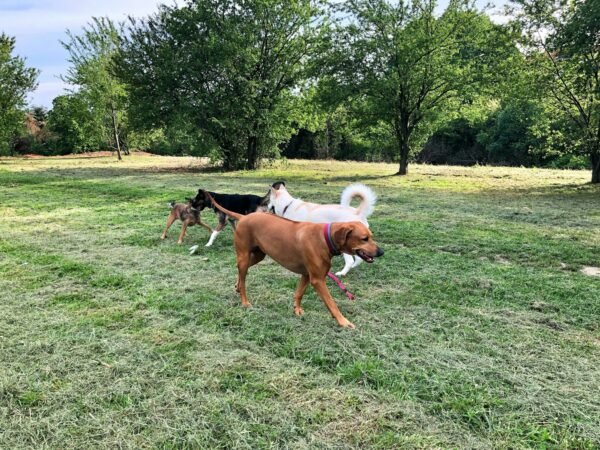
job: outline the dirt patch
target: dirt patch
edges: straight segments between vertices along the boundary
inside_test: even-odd
[[[75,153],[65,155],[47,156],[40,155],[34,154],[26,154],[22,155],[22,158],[29,159],[59,159],[86,158],[90,158],[107,157],[116,156],[116,152],[106,151],[99,151],[95,152],[91,152]],[[142,151],[135,151],[130,153],[133,156],[157,156],[150,153]]]
[[[531,303],[530,303],[529,307],[533,310],[545,313],[550,312],[558,312],[561,310],[558,306],[546,303],[547,302],[539,301],[535,301]]]
[[[590,276],[600,277],[600,267],[589,266],[585,266],[579,271],[584,274]]]

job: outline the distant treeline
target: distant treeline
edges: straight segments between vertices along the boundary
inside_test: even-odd
[[[117,24],[106,18],[93,18],[83,30],[67,32],[62,43],[69,55],[70,69],[62,78],[75,89],[55,99],[51,109],[24,107],[25,94],[35,87],[36,70],[26,68],[23,59],[12,55],[15,40],[3,35],[0,39],[1,67],[0,154],[38,153],[48,155],[111,149],[124,154],[134,148],[161,154],[208,156],[225,169],[255,169],[263,160],[277,158],[323,158],[398,162],[398,175],[406,174],[410,160],[435,164],[543,166],[592,169],[592,182],[600,182],[600,1],[511,0],[503,12],[509,20],[499,25],[468,1],[452,0],[442,12],[434,0],[358,0],[347,2],[304,0],[197,1],[178,6],[160,5],[154,15]]]

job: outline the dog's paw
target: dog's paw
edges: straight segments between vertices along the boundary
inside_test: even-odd
[[[338,321],[339,325],[344,328],[354,329],[356,328],[354,324],[347,320],[348,319],[343,318],[342,320]]]
[[[347,275],[347,272],[345,272],[342,270],[343,271],[336,272],[335,275],[339,277],[343,277],[343,276]]]
[[[211,244],[210,242],[206,244],[205,247],[209,247],[212,246],[212,242]]]
[[[295,315],[300,316],[301,316],[305,313],[304,312],[303,308],[299,307],[294,307],[294,311]]]
[[[191,255],[195,254],[197,250],[199,247],[199,245],[195,245],[189,248],[189,254]]]

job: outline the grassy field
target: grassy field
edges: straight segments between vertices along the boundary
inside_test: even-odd
[[[412,166],[408,178],[392,177],[394,165],[299,161],[277,164],[256,172],[218,173],[192,159],[133,156],[118,164],[112,158],[0,160],[0,449],[35,448],[488,448],[600,448],[600,278],[581,273],[584,266],[600,266],[600,188],[588,185],[589,172],[519,169]],[[189,257],[188,246],[208,240],[207,231],[192,226],[182,247],[175,244],[180,225],[174,225],[167,240],[158,240],[167,216],[167,200],[182,200],[201,187],[220,192],[265,193],[269,184],[283,178],[292,194],[310,201],[338,203],[343,186],[358,180],[371,186],[380,198],[369,224],[386,255],[371,265],[363,264],[345,279],[358,298],[352,303],[330,285],[343,313],[358,329],[341,330],[309,287],[301,319],[292,314],[292,297],[297,277],[268,260],[250,270],[247,288],[254,308],[244,311],[233,288],[236,275],[231,229],[227,228],[212,247]],[[213,225],[217,222],[211,211],[202,216]]]

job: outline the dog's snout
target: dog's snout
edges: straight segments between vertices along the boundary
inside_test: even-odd
[[[382,248],[378,247],[377,250],[376,256],[379,257],[383,256],[384,254],[384,250]]]

